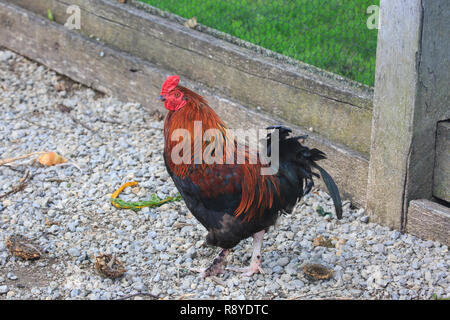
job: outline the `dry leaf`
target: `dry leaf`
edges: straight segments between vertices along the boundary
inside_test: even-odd
[[[44,224],[49,227],[53,225],[60,225],[59,223],[48,219],[48,217],[46,217],[45,220]]]
[[[109,254],[101,254],[95,258],[95,266],[97,271],[102,275],[113,279],[122,276],[125,271],[123,264],[116,257]]]
[[[6,245],[10,252],[14,255],[26,260],[32,260],[39,259],[41,255],[40,251],[38,250],[36,246],[32,244],[30,240],[23,236],[19,235],[9,236],[6,240]]]
[[[334,247],[332,243],[332,240],[328,238],[324,238],[323,236],[319,236],[314,239],[313,244],[315,246],[320,246],[330,248]]]
[[[65,81],[64,83],[64,81],[60,81],[53,84],[54,90],[58,92],[61,91],[66,91]]]
[[[330,279],[333,275],[333,270],[319,264],[309,264],[303,267],[303,269],[306,276],[309,280],[314,280],[312,281],[319,280],[326,280]]]
[[[191,28],[195,28],[196,24],[197,26],[197,21],[196,17],[194,17],[188,20],[184,23],[184,26]]]
[[[48,166],[52,166],[57,164],[66,163],[67,161],[67,159],[66,159],[54,152],[47,152],[38,157],[38,162],[41,163],[43,165]]]
[[[57,107],[61,112],[65,113],[69,113],[74,109],[71,107],[69,107],[63,104],[58,104]]]

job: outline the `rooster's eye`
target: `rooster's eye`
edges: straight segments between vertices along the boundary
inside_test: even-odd
[[[177,98],[179,98],[180,94],[181,93],[177,92],[173,95]]]

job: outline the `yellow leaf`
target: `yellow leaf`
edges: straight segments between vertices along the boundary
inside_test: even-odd
[[[194,17],[188,20],[184,23],[184,26],[191,28],[195,28],[196,24],[197,26],[197,21],[196,17]]]
[[[54,152],[48,152],[43,154],[38,158],[38,162],[46,166],[52,166],[57,164],[66,163],[67,161],[66,159]]]

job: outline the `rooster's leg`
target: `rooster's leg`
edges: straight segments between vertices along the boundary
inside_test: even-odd
[[[208,268],[204,269],[192,269],[192,271],[200,272],[201,273],[203,278],[211,276],[215,276],[218,274],[223,273],[223,269],[222,268],[226,257],[230,251],[230,249],[222,249],[218,256],[214,259],[212,263]]]
[[[264,273],[262,268],[261,267],[261,250],[263,238],[265,231],[266,230],[263,230],[253,235],[253,250],[251,262],[250,266],[244,268],[228,267],[227,269],[238,272],[242,272],[245,276],[251,276],[254,274],[259,272]]]

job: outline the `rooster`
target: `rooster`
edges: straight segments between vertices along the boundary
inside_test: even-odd
[[[168,77],[162,86],[160,98],[168,111],[164,123],[164,159],[167,170],[188,208],[196,218],[208,231],[205,243],[222,248],[220,252],[209,267],[201,270],[203,277],[212,276],[222,273],[225,260],[231,249],[244,239],[253,236],[253,249],[250,266],[243,268],[227,268],[249,276],[259,272],[263,273],[261,266],[261,250],[264,233],[273,225],[281,214],[291,213],[298,200],[313,188],[313,176],[320,177],[313,169],[318,170],[328,189],[333,200],[337,217],[342,218],[342,206],[338,189],[331,176],[315,162],[326,158],[323,152],[317,149],[310,149],[300,143],[306,136],[290,137],[291,130],[282,126],[271,126],[266,139],[267,155],[271,154],[271,143],[274,131],[278,131],[279,149],[279,168],[274,174],[261,174],[261,169],[268,166],[259,159],[251,164],[250,157],[251,149],[246,143],[244,148],[238,148],[240,142],[227,132],[227,127],[203,97],[179,84],[179,76],[175,75]],[[211,161],[195,158],[208,147],[212,156],[222,161]],[[194,134],[202,135],[212,131],[211,138],[195,142]],[[236,163],[239,156],[246,160],[242,165]],[[219,146],[230,146],[220,153]],[[234,161],[225,161],[228,156]]]

